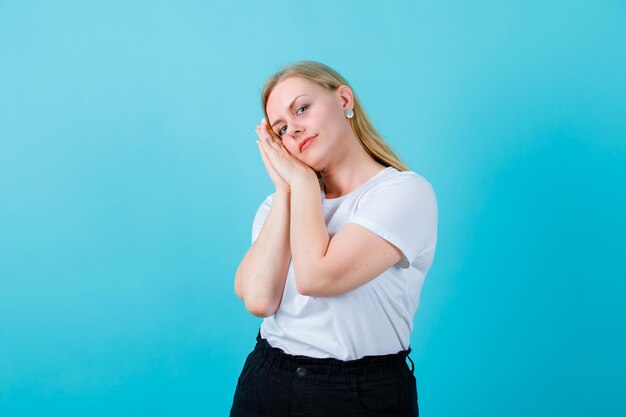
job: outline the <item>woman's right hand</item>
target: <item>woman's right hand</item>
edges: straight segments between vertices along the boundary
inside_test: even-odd
[[[261,124],[256,127],[256,132],[259,138],[257,142],[262,159],[266,169],[271,179],[274,184],[277,191],[282,191],[290,193],[290,187],[288,183],[278,174],[265,152],[262,148],[260,142],[265,137],[270,138],[269,128],[265,119],[262,119]]]

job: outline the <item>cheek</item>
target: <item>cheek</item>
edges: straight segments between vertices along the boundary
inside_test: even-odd
[[[325,122],[320,126],[323,126],[325,130],[336,131],[342,129],[343,121],[342,117],[343,115],[329,108],[328,107],[324,113],[320,115],[319,120],[323,120]]]
[[[295,156],[297,156],[299,152],[298,146],[297,143],[292,142],[286,143],[288,142],[284,142],[283,145],[287,150],[289,153]]]

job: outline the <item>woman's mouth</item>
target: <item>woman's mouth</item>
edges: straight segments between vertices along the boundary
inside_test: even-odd
[[[318,136],[316,135],[313,136],[308,138],[303,141],[300,145],[300,152],[302,152],[308,148],[315,139]]]

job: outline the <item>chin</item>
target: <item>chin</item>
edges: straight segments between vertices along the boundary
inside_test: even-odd
[[[317,172],[318,170],[319,172],[321,168],[319,166],[313,165],[310,164],[303,161],[302,162],[304,163],[311,169]]]
[[[310,168],[315,171],[321,171],[324,165],[316,161],[310,162],[312,161],[306,161],[300,160]]]

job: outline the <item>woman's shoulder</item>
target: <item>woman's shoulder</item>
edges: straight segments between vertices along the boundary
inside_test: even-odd
[[[376,184],[376,188],[386,188],[388,187],[411,190],[420,189],[433,189],[432,185],[425,177],[414,171],[409,170],[405,171],[400,171],[394,168],[389,170],[389,174],[380,179]]]

